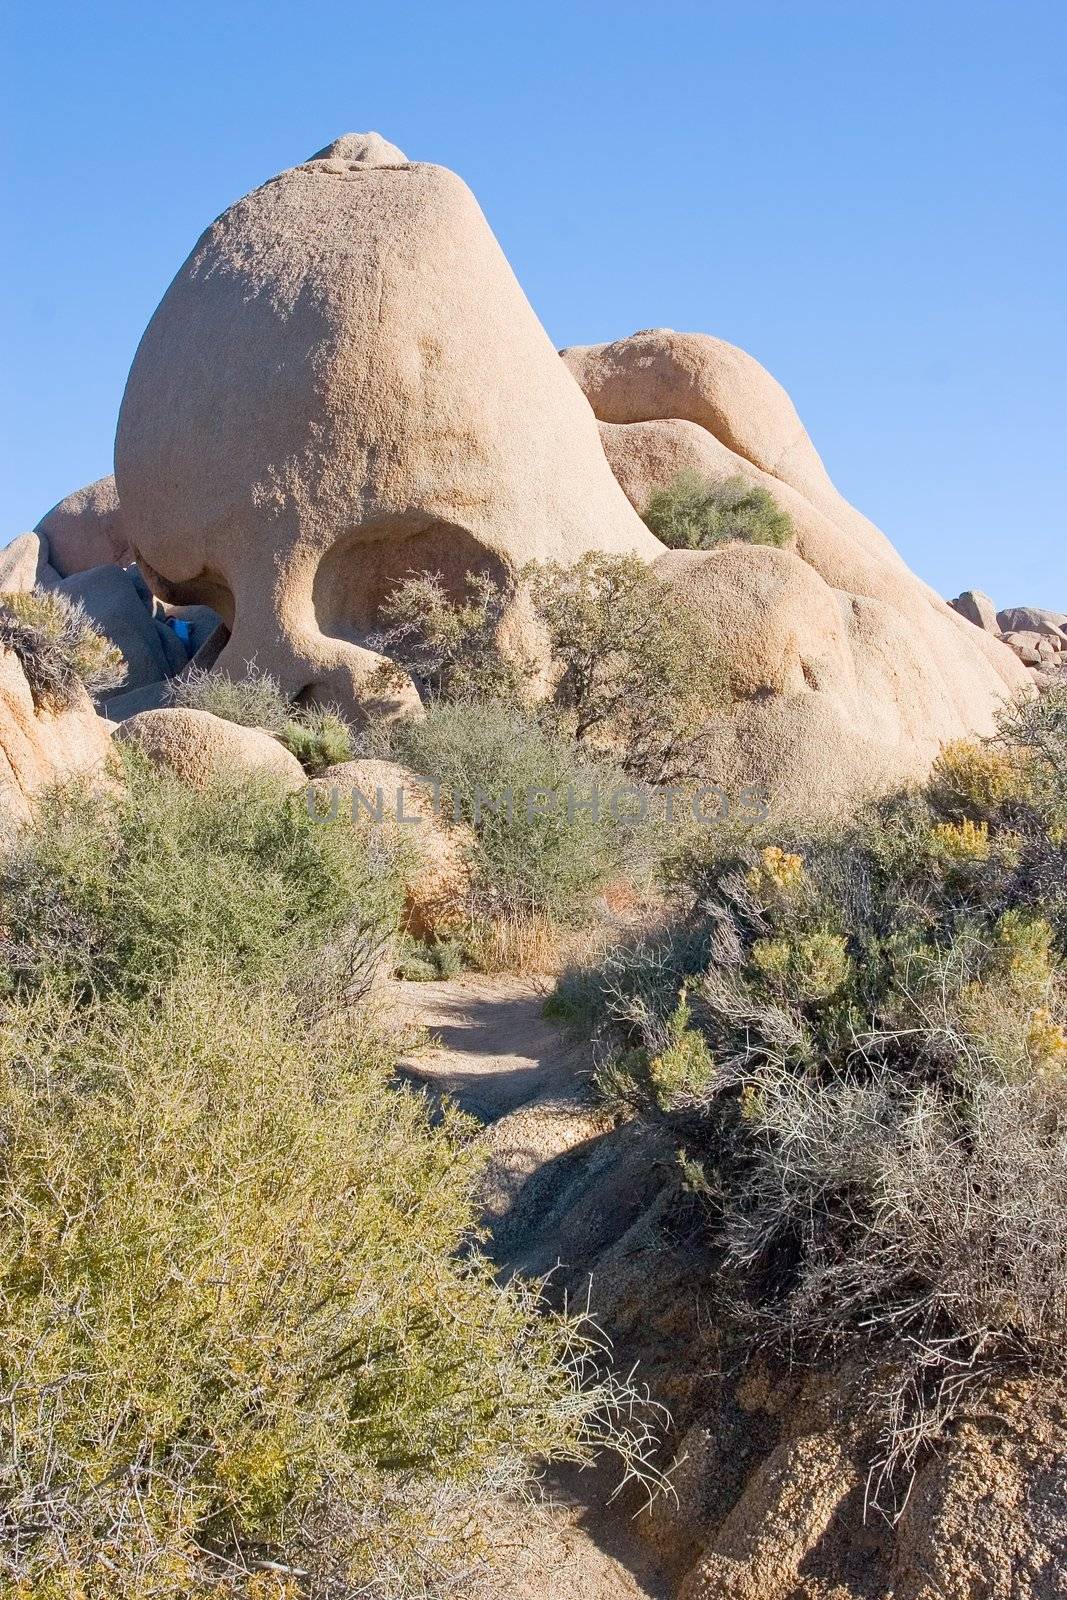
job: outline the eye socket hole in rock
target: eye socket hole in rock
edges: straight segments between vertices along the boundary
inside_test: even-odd
[[[380,606],[393,589],[412,574],[427,571],[439,573],[448,592],[460,598],[465,592],[470,573],[487,575],[506,590],[511,579],[508,567],[461,526],[413,512],[396,514],[362,525],[339,537],[324,557],[315,576],[312,597],[316,623],[323,634],[361,645],[378,625]]]
[[[235,618],[235,604],[232,590],[220,573],[206,567],[192,579],[176,581],[165,578],[148,563],[135,547],[132,555],[151,590],[158,598],[171,605],[206,605],[216,612],[227,628],[232,632]]]

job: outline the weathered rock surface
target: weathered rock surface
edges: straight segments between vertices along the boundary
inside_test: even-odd
[[[834,810],[863,794],[923,777],[945,740],[991,732],[999,704],[1034,688],[1024,667],[994,635],[974,627],[911,573],[884,535],[836,492],[785,391],[747,354],[710,336],[651,329],[610,345],[572,348],[561,353],[600,420],[605,454],[633,506],[643,509],[652,490],[688,468],[718,479],[735,474],[765,487],[793,522],[797,541],[787,560],[769,562],[763,547],[737,545],[725,563],[722,551],[660,559],[658,570],[677,587],[680,604],[691,597],[714,618],[727,670],[740,698],[715,734],[721,778],[730,785],[757,783],[781,808]],[[783,653],[777,669],[770,660],[777,647],[760,640],[762,604],[771,604],[771,630]],[[731,620],[731,602],[747,626]]]
[[[0,551],[0,593],[27,593],[36,587],[54,588],[60,580],[60,575],[50,563],[47,536],[34,532],[19,535]]]
[[[594,419],[532,311],[470,192],[457,176],[438,166],[407,161],[376,135],[349,135],[236,203],[203,235],[153,316],[135,357],[118,424],[115,467],[125,530],[156,593],[166,601],[209,603],[233,630],[219,668],[239,672],[251,657],[293,694],[356,706],[375,696],[399,712],[414,704],[414,690],[383,697],[376,685],[380,659],[364,647],[383,595],[410,570],[435,569],[458,585],[469,568],[507,578],[533,557],[572,559],[591,547],[655,556],[661,548],[627,503],[605,462]]]
[[[1067,648],[1067,614],[1057,613],[1040,608],[1023,606],[1005,609],[997,613],[997,625],[1002,633],[1030,633],[1042,635],[1052,639],[1059,649]]]
[[[154,764],[168,769],[194,787],[205,787],[219,778],[268,777],[294,790],[304,787],[307,781],[300,762],[265,730],[240,726],[200,710],[176,707],[142,712],[127,719],[115,730],[114,739],[136,746]]]
[[[0,814],[21,823],[30,817],[33,797],[48,787],[102,770],[110,750],[108,724],[97,715],[87,694],[81,693],[71,708],[53,712],[36,706],[22,668],[14,653],[0,649]]]
[[[432,785],[423,778],[397,763],[372,759],[359,759],[331,766],[314,784],[327,805],[335,796],[340,815],[381,827],[386,836],[403,841],[407,863],[405,878],[405,924],[418,938],[444,934],[461,919],[471,886],[471,862],[474,842],[470,828],[442,814]]]
[[[130,573],[116,564],[95,567],[62,580],[58,586],[59,592],[82,605],[95,627],[118,647],[126,663],[125,677],[120,689],[135,689],[160,681],[180,669],[188,657],[169,648],[149,609],[145,604]],[[174,635],[174,646],[181,646]]]
[[[40,520],[35,531],[48,537],[51,564],[64,577],[103,565],[112,564],[125,565],[133,560],[123,525],[114,477],[108,475],[66,496]]]
[[[1004,632],[999,636],[1024,665],[1033,667],[1052,660],[1059,654],[1059,648],[1049,636],[1034,631],[1023,632]]]
[[[950,602],[951,607],[970,622],[988,632],[996,634],[1001,631],[995,604],[989,596],[980,591],[966,590]]]

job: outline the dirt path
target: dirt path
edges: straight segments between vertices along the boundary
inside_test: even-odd
[[[583,1148],[603,1131],[603,1121],[592,1100],[583,1054],[569,1046],[559,1029],[542,1015],[548,983],[507,977],[466,976],[451,981],[398,984],[400,1003],[409,1018],[429,1030],[431,1043],[401,1060],[403,1075],[453,1099],[484,1124],[491,1153],[486,1208],[492,1232],[490,1251],[503,1270],[543,1273],[566,1256],[566,1236],[557,1237],[552,1222],[556,1201],[582,1163]],[[562,1476],[552,1480],[543,1506],[523,1510],[502,1532],[499,1546],[508,1575],[493,1600],[665,1600],[668,1595],[652,1565],[647,1547],[633,1535],[628,1516],[607,1504],[615,1481],[610,1463]]]

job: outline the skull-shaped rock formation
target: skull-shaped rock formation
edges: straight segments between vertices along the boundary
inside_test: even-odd
[[[652,492],[686,469],[717,479],[737,475],[765,487],[794,523],[796,547],[784,551],[737,543],[704,553],[670,552],[656,562],[661,576],[705,615],[734,693],[733,711],[714,730],[717,775],[727,784],[759,783],[779,802],[806,810],[831,812],[861,796],[924,777],[943,742],[959,736],[992,732],[996,710],[1007,698],[1033,692],[1026,670],[994,635],[975,628],[914,575],[881,532],[842,498],[833,485],[785,390],[747,353],[709,336],[656,328],[607,345],[569,348],[561,354],[598,415],[607,458],[635,509],[644,510]]]
[[[375,698],[381,659],[366,647],[384,594],[410,571],[432,569],[457,586],[471,569],[508,581],[531,559],[573,559],[590,548],[655,557],[663,551],[633,510],[608,467],[592,412],[539,324],[470,191],[454,173],[435,165],[411,162],[377,135],[348,135],[239,200],[206,231],[171,285],[142,338],[129,378],[118,424],[115,466],[124,530],[155,593],[171,603],[206,602],[233,630],[218,667],[239,673],[251,658],[295,696],[353,706]],[[414,688],[399,694],[394,710],[410,709]]]

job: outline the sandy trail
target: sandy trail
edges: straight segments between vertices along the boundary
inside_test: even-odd
[[[452,1099],[486,1125],[484,1137],[491,1150],[485,1209],[491,1231],[490,1252],[503,1270],[542,1274],[566,1257],[566,1237],[552,1226],[556,1202],[582,1164],[584,1151],[606,1126],[591,1097],[586,1053],[568,1044],[560,1029],[542,1015],[550,981],[468,975],[453,980],[396,985],[400,1005],[407,1018],[429,1030],[430,1044],[401,1059],[402,1075]],[[607,1504],[619,1474],[610,1460],[585,1470],[552,1476],[543,1506],[523,1509],[501,1532],[497,1548],[508,1576],[492,1591],[495,1600],[668,1600],[668,1592],[655,1570],[647,1547],[632,1531],[628,1514]]]

